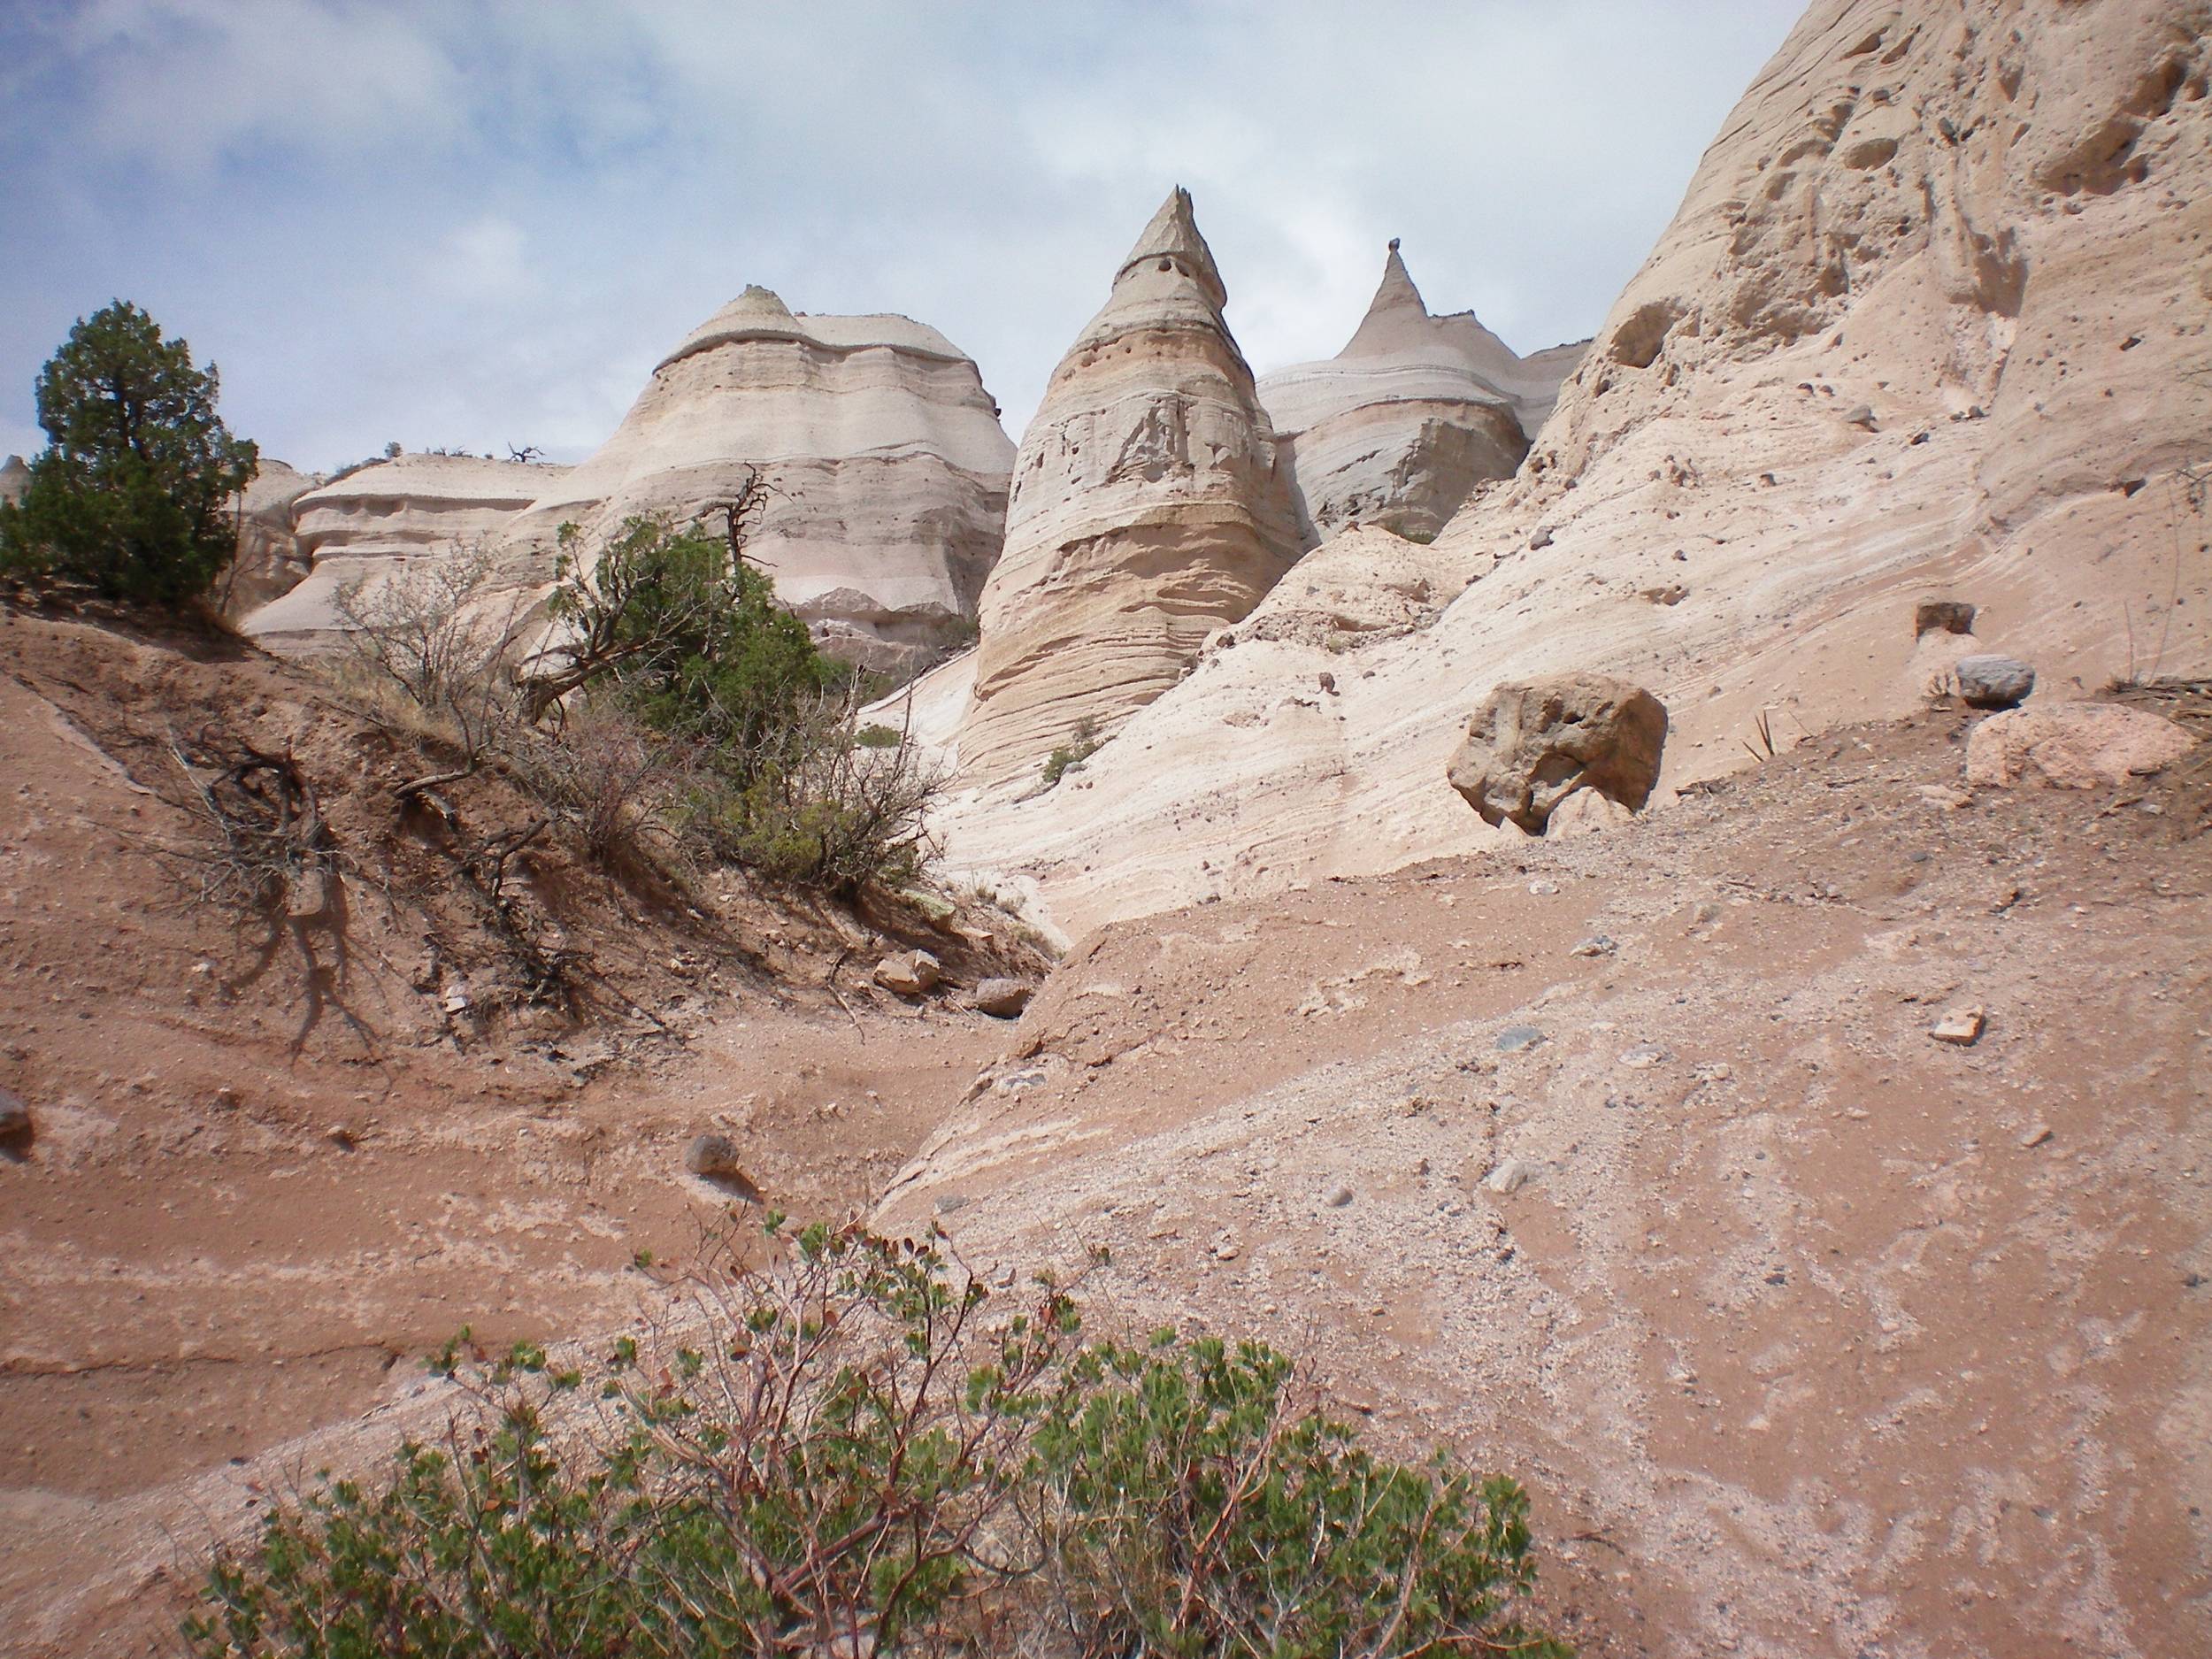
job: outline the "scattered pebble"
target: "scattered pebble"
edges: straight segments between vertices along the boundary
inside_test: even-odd
[[[1609,936],[1600,933],[1585,939],[1575,945],[1570,954],[1577,957],[1594,957],[1613,956],[1617,949],[1616,942]]]
[[[1540,878],[1529,883],[1527,891],[1532,895],[1538,896],[1547,896],[1555,895],[1560,891],[1558,883],[1548,878]]]
[[[2052,1140],[2055,1133],[2051,1127],[2045,1124],[2039,1123],[2032,1125],[2019,1137],[2018,1144],[2024,1149],[2032,1149],[2041,1146]]]
[[[1985,1031],[1986,1023],[1985,1011],[1978,1007],[1961,1007],[1946,1011],[1928,1033],[1934,1041],[1957,1046],[1970,1046],[1977,1042]]]
[[[1508,1159],[1499,1164],[1484,1179],[1483,1186],[1490,1192],[1501,1194],[1512,1194],[1530,1180],[1542,1175],[1543,1165],[1526,1159],[1516,1157]]]
[[[683,1162],[687,1170],[724,1192],[749,1204],[761,1204],[764,1201],[761,1190],[739,1163],[739,1148],[727,1136],[708,1133],[696,1136],[687,1148]]]
[[[1340,1184],[1330,1190],[1324,1202],[1329,1208],[1343,1208],[1352,1203],[1354,1194],[1348,1186]]]
[[[1032,997],[1033,987],[1026,982],[1010,978],[990,978],[983,980],[976,987],[972,998],[972,1006],[979,1012],[997,1018],[1016,1018],[1023,1012]]]
[[[1619,1056],[1617,1064],[1624,1068],[1640,1070],[1652,1068],[1661,1063],[1666,1056],[1665,1051],[1656,1044],[1643,1044],[1631,1048]]]
[[[1515,1053],[1532,1048],[1545,1041],[1544,1033],[1537,1027],[1528,1025],[1513,1025],[1502,1028],[1495,1038],[1495,1048],[1501,1053]]]
[[[32,1116],[28,1105],[8,1090],[0,1089],[0,1139],[11,1139],[27,1134],[33,1126]]]

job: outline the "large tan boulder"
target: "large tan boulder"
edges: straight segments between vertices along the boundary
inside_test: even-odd
[[[1002,537],[1013,449],[974,363],[937,330],[903,316],[795,314],[776,294],[756,285],[708,319],[664,358],[616,431],[591,457],[565,472],[502,533],[501,546],[525,567],[549,568],[559,525],[575,521],[589,539],[616,530],[630,515],[659,514],[684,523],[730,501],[756,470],[773,485],[748,550],[773,578],[779,597],[807,622],[826,650],[873,667],[895,668],[965,637]]]
[[[1966,769],[1967,782],[1980,787],[2041,783],[2070,789],[2115,787],[2163,770],[2188,752],[2196,740],[2178,724],[2145,710],[2111,703],[2079,702],[2014,710],[1991,716],[1974,727],[1968,739]]]
[[[1544,833],[1554,810],[1578,790],[1590,789],[1632,811],[1643,807],[1658,779],[1667,726],[1666,710],[1650,693],[1624,681],[1596,674],[1571,674],[1498,686],[1470,721],[1467,734],[1448,768],[1450,785],[1493,826],[1509,820],[1533,835]]]
[[[1469,312],[1432,317],[1392,240],[1379,288],[1352,340],[1334,358],[1274,371],[1258,381],[1258,394],[1278,437],[1292,449],[1297,486],[1313,532],[1321,538],[1353,524],[1374,525],[1410,534],[1433,537],[1480,481],[1511,477],[1586,346],[1562,346],[1523,359]]]
[[[983,783],[1033,772],[1083,726],[1103,734],[1174,684],[1210,631],[1246,616],[1300,554],[1297,506],[1246,364],[1222,315],[1227,292],[1194,219],[1189,194],[1177,188],[1148,224],[1118,271],[1110,296],[1058,365],[1017,457],[1003,553],[984,591],[972,704],[958,736],[963,772]]]
[[[19,500],[28,486],[31,474],[27,464],[20,455],[9,454],[0,465],[0,502],[12,503]]]

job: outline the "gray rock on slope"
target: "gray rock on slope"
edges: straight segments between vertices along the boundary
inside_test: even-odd
[[[1554,810],[1577,790],[1589,788],[1633,811],[1643,807],[1658,779],[1667,726],[1665,708],[1650,693],[1624,681],[1596,674],[1569,674],[1500,685],[1470,720],[1466,737],[1448,766],[1452,787],[1493,826],[1509,819],[1532,834],[1543,833]]]
[[[2020,659],[1999,654],[1982,653],[1960,657],[1954,666],[1961,697],[1970,707],[1991,710],[2011,709],[2025,700],[2032,691],[2036,678],[2034,667]]]

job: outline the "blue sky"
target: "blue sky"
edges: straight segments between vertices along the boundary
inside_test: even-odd
[[[749,281],[773,287],[795,311],[901,311],[934,325],[976,357],[1017,438],[1056,359],[1102,301],[1121,254],[1172,184],[1188,186],[1231,291],[1230,320],[1256,369],[1333,354],[1356,326],[1395,234],[1432,311],[1470,309],[1523,351],[1591,333],[1663,228],[1729,108],[1796,19],[1796,0],[1314,0],[736,4],[362,0],[0,0],[0,453],[39,448],[31,383],[74,319],[118,296],[134,300],[223,370],[226,418],[273,457],[325,469],[400,443],[497,451],[527,442],[578,459],[609,434],[664,351]]]

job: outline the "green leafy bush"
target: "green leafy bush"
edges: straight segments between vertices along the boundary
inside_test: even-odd
[[[475,1400],[436,1445],[408,1444],[380,1481],[333,1481],[271,1517],[255,1546],[219,1553],[187,1636],[199,1659],[472,1659],[478,1655],[931,1655],[1045,1652],[1086,1656],[1567,1654],[1516,1616],[1533,1581],[1525,1495],[1509,1480],[1479,1480],[1440,1457],[1420,1468],[1375,1459],[1348,1428],[1312,1411],[1287,1360],[1264,1347],[1162,1334],[1147,1347],[1086,1340],[1074,1300],[1048,1283],[1011,1312],[936,1248],[817,1227],[798,1234],[772,1271],[709,1275],[692,1320],[566,1369],[526,1345],[488,1370],[440,1358]]]
[[[257,446],[232,436],[216,412],[220,383],[216,367],[196,368],[185,340],[165,341],[157,323],[134,305],[119,300],[78,323],[38,377],[37,417],[50,442],[30,465],[31,475],[19,503],[0,504],[0,570],[35,581],[61,580],[84,584],[104,597],[173,603],[204,594],[235,552],[236,528],[226,503],[257,474]]]
[[[680,763],[682,777],[671,791],[674,824],[702,859],[735,861],[780,879],[849,895],[866,887],[899,887],[918,876],[928,849],[923,818],[941,781],[918,751],[884,726],[853,728],[864,680],[818,649],[803,622],[777,603],[771,579],[744,557],[745,536],[764,509],[768,487],[754,478],[726,509],[727,528],[718,534],[700,521],[681,528],[664,518],[634,518],[588,555],[574,526],[564,526],[558,584],[549,609],[567,631],[524,694],[525,716],[534,722],[581,691],[588,705],[617,705],[664,741],[664,757]]]
[[[1050,753],[1043,767],[1042,780],[1045,788],[1056,787],[1067,772],[1087,760],[1102,747],[1094,718],[1086,715],[1079,720],[1071,733],[1072,742],[1065,746],[1056,747]]]
[[[699,523],[680,529],[662,518],[635,517],[603,544],[586,566],[576,526],[563,526],[558,583],[548,608],[572,633],[560,650],[568,661],[541,691],[539,707],[578,686],[609,679],[649,726],[711,746],[741,783],[789,758],[802,710],[835,682],[837,668],[818,652],[803,622],[777,603],[770,578],[743,557],[741,536],[714,534]]]

